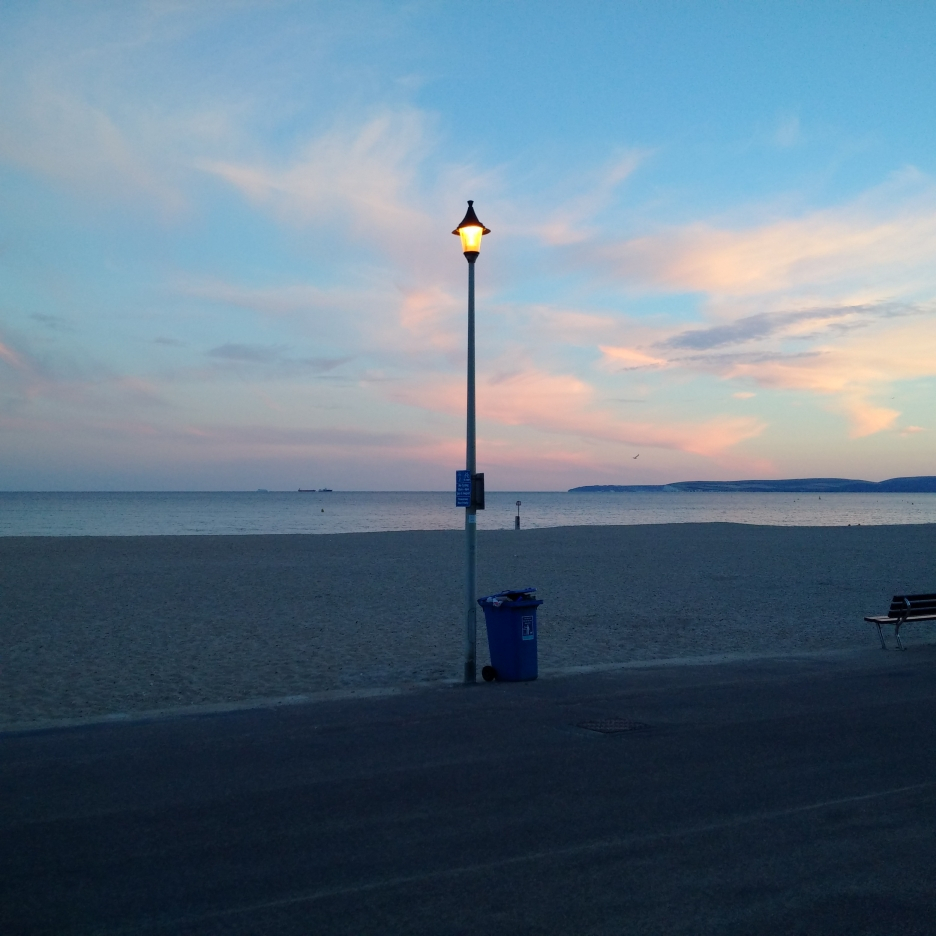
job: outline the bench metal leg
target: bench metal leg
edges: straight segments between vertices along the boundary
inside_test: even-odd
[[[900,624],[898,623],[895,627],[895,636],[897,643],[899,649],[904,650],[904,649],[900,640],[899,634]]]
[[[886,645],[882,630],[880,623],[875,622],[878,630],[882,649],[887,650]]]

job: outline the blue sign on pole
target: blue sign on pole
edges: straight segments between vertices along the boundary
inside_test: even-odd
[[[467,470],[458,470],[456,473],[456,507],[469,507],[471,504],[472,484],[471,473]]]

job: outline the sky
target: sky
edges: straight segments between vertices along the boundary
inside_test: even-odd
[[[936,5],[925,2],[690,0],[406,2],[56,2],[6,0],[0,13],[0,490],[252,490],[256,489],[449,490],[464,463],[467,266],[453,231],[471,199],[488,229],[477,265],[478,463],[489,490],[564,490],[575,485],[829,476],[875,480],[936,472]]]

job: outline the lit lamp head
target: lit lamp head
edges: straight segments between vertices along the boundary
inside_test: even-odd
[[[473,201],[469,200],[466,215],[459,225],[452,233],[461,237],[463,253],[469,263],[474,263],[480,251],[482,236],[491,233],[478,219],[473,208]]]

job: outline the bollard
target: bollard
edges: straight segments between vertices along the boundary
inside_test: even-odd
[[[517,514],[515,518],[515,525],[514,529],[519,531],[520,527],[520,511],[521,501],[517,500],[516,503],[517,510]]]

